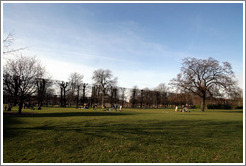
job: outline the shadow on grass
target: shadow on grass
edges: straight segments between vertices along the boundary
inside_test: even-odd
[[[134,115],[134,113],[114,112],[75,112],[55,113],[27,113],[23,112],[22,114],[14,113],[4,113],[3,120],[3,135],[4,139],[17,136],[23,132],[23,130],[30,129],[38,130],[36,129],[43,130],[62,130],[66,131],[66,127],[62,128],[49,126],[44,126],[33,128],[19,128],[15,126],[18,126],[19,124],[23,124],[22,120],[18,118],[26,117],[24,118],[46,117],[60,117],[87,116],[119,116],[130,115]]]
[[[228,113],[243,113],[243,110],[239,111],[240,110],[234,111],[236,110],[226,110],[228,111],[220,110],[222,111],[219,110],[217,111],[212,111],[215,112]]]
[[[22,136],[22,141],[26,141],[28,137],[44,142],[46,141],[52,145],[52,141],[54,141],[56,146],[61,147],[66,144],[65,148],[71,149],[79,146],[75,140],[79,140],[78,142],[88,141],[88,145],[83,143],[81,146],[91,146],[90,141],[93,143],[100,141],[94,141],[99,139],[102,143],[107,142],[113,145],[117,148],[117,145],[124,144],[129,154],[133,151],[133,154],[153,147],[153,149],[159,148],[166,149],[171,152],[173,149],[179,152],[177,149],[181,148],[186,149],[190,148],[202,150],[207,149],[215,152],[219,148],[223,148],[228,142],[238,141],[243,140],[243,124],[241,121],[227,120],[229,121],[202,120],[198,119],[194,120],[185,120],[183,119],[166,121],[164,120],[142,120],[136,119],[133,123],[131,118],[129,121],[101,121],[94,123],[94,118],[84,118],[92,121],[82,121],[76,122],[72,121],[68,122],[67,121],[57,122],[38,123],[34,125],[27,125],[20,126],[26,119],[18,117],[58,117],[81,116],[113,116],[133,115],[135,113],[117,112],[66,112],[62,113],[49,113],[29,114],[4,116],[4,140],[9,139],[11,143],[16,144],[16,149],[21,142],[13,142],[20,136]],[[192,114],[184,113],[179,115],[194,115]],[[50,134],[52,139],[45,134],[41,135],[43,133]],[[243,151],[243,149],[239,147],[239,152]],[[40,118],[32,118],[36,120]],[[12,139],[12,137],[16,137],[16,139]],[[55,139],[59,137],[59,141]],[[75,139],[69,139],[73,137]],[[40,145],[38,144],[36,148]]]
[[[13,126],[15,126],[19,124],[21,124],[23,123],[19,120],[15,118],[9,117],[4,117],[3,120],[3,138],[5,139],[17,136],[20,134],[19,131],[17,131],[13,129],[10,128]]]
[[[15,120],[10,118],[12,117],[4,117],[8,118],[7,125],[4,125],[4,138],[7,138],[17,136],[23,132],[28,130],[35,131],[41,130],[46,131],[62,132],[66,135],[70,132],[75,132],[79,134],[83,134],[88,136],[114,140],[118,140],[120,138],[125,138],[136,142],[141,141],[144,143],[147,138],[150,142],[161,144],[163,140],[168,141],[171,143],[176,144],[173,140],[177,140],[177,136],[179,140],[193,140],[196,138],[197,140],[201,139],[202,140],[206,138],[210,139],[213,138],[217,139],[218,136],[224,137],[222,136],[232,135],[236,132],[242,132],[243,124],[238,122],[233,121],[221,122],[194,120],[177,120],[165,122],[154,123],[149,121],[145,121],[144,123],[134,124],[115,124],[105,123],[94,125],[96,124],[85,124],[83,125],[79,124],[67,125],[65,124],[53,126],[51,125],[44,125],[36,127],[22,127],[18,128],[18,124],[22,122]],[[8,123],[17,124],[13,126],[9,125]],[[162,139],[156,139],[157,137]],[[196,143],[194,146],[198,146]]]
[[[80,116],[116,116],[129,115],[133,115],[136,113],[132,113],[116,112],[63,112],[65,113],[60,112],[58,113],[24,113],[20,114],[14,113],[4,113],[4,116],[8,116],[21,117],[63,117]]]

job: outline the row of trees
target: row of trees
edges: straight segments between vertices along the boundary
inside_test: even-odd
[[[207,99],[212,97],[216,98],[236,98],[243,95],[242,93],[236,84],[230,63],[225,63],[221,66],[218,62],[212,58],[205,60],[190,58],[186,58],[183,63],[182,72],[174,79],[170,83],[179,93],[170,92],[170,90],[165,84],[161,84],[154,89],[144,88],[146,89],[138,89],[136,86],[131,89],[123,88],[117,86],[117,78],[113,76],[110,70],[99,69],[94,71],[92,79],[94,84],[83,83],[83,75],[78,73],[72,73],[69,77],[68,82],[63,81],[53,80],[47,76],[45,69],[37,59],[33,57],[20,56],[13,59],[8,59],[4,67],[3,76],[4,85],[3,89],[4,95],[4,102],[11,103],[19,106],[19,113],[21,113],[24,103],[35,103],[41,108],[45,102],[46,105],[59,105],[63,107],[74,105],[78,106],[86,104],[90,106],[94,104],[100,104],[101,106],[117,104],[121,104],[124,106],[146,108],[156,107],[155,108],[171,105],[179,105],[192,104],[192,96],[195,95],[202,99],[201,110],[204,111]]]
[[[4,67],[3,77],[4,87],[3,85],[4,99],[4,103],[10,103],[15,106],[19,105],[19,112],[20,114],[24,104],[28,103],[37,104],[40,108],[44,105],[59,105],[63,107],[74,105],[77,107],[86,103],[87,105],[98,104],[104,106],[110,104],[112,105],[116,103],[129,106],[129,98],[131,97],[132,106],[135,107],[141,99],[141,106],[146,105],[150,106],[157,103],[164,103],[164,98],[163,96],[167,94],[165,84],[161,84],[158,88],[160,92],[147,89],[141,90],[141,97],[137,96],[139,91],[135,86],[132,90],[126,88],[118,87],[117,84],[117,78],[113,78],[112,71],[100,69],[94,71],[92,78],[94,82],[93,84],[83,83],[83,75],[78,73],[71,73],[67,82],[63,81],[53,80],[47,76],[45,69],[36,58],[20,56],[13,59],[8,59]],[[150,102],[154,94],[156,94],[158,102]],[[125,93],[128,92],[128,95]]]
[[[147,108],[154,107],[160,107],[170,105],[177,105],[192,104],[191,96],[196,95],[201,99],[201,110],[204,111],[206,104],[208,98],[233,98],[242,99],[242,91],[237,85],[231,65],[227,62],[223,62],[222,65],[216,60],[212,58],[205,59],[187,58],[183,59],[181,71],[176,77],[170,81],[171,90],[165,84],[161,84],[154,89],[138,89],[136,86],[131,89],[123,88],[117,86],[117,78],[113,76],[112,71],[100,69],[94,71],[92,79],[94,84],[83,83],[83,75],[78,73],[72,73],[69,77],[68,82],[56,80],[52,80],[48,75],[44,67],[35,57],[21,56],[17,56],[14,58],[7,58],[7,61],[3,69],[3,82],[4,102],[11,103],[14,105],[19,105],[19,113],[21,113],[23,106],[27,102],[36,102],[39,107],[42,107],[44,103],[58,104],[63,107],[70,105],[76,105],[78,108],[80,104],[84,105],[86,103],[87,105],[98,104],[105,107],[105,104],[114,104],[116,103],[133,107]],[[4,50],[3,53],[5,55],[22,50],[24,48],[14,49],[10,47],[13,39],[10,33],[3,41]]]
[[[186,93],[191,93],[201,98],[202,101],[201,106],[201,110],[204,111],[206,104],[206,100],[211,97],[220,98],[234,98],[242,96],[242,90],[238,87],[236,82],[234,73],[231,66],[229,62],[223,62],[222,65],[216,60],[210,57],[211,58],[205,59],[187,58],[183,59],[182,67],[181,69],[181,73],[177,75],[177,78],[172,79],[170,84],[181,92]]]

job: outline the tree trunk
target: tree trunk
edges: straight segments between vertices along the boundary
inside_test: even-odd
[[[63,107],[66,107],[66,90],[64,86],[63,91],[64,89],[63,96],[63,100],[64,104],[63,102]]]
[[[24,96],[22,91],[21,93],[19,105],[19,109],[18,114],[21,114],[22,109],[24,100]]]
[[[78,108],[79,102],[79,90],[80,86],[78,85],[77,89],[78,87],[77,93],[77,97],[76,108]],[[84,102],[83,105],[84,107]]]
[[[204,95],[202,98],[201,109],[201,111],[204,112],[205,111],[206,103],[206,97]]]
[[[62,108],[63,104],[63,90],[61,86],[60,90],[61,88],[60,101],[60,105]]]
[[[104,107],[104,102],[105,90],[103,90],[103,92],[101,100],[101,105],[103,109]]]

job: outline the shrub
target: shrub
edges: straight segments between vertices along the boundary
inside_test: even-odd
[[[207,108],[210,109],[232,109],[232,105],[226,104],[210,104],[212,105],[208,105]]]
[[[192,109],[200,109],[202,107],[199,105],[193,105],[189,107]]]
[[[243,106],[238,106],[234,109],[243,109]]]
[[[197,106],[193,105],[189,107],[192,109],[195,109],[196,107]]]

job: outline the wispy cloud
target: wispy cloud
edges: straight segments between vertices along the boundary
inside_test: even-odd
[[[196,17],[188,32],[194,32],[190,29],[195,29],[194,34],[188,35],[190,44],[183,40],[179,40],[179,35],[176,36],[175,47],[170,46],[170,41],[175,42],[171,38],[159,39],[159,35],[173,31],[162,24],[162,26],[166,31],[162,30],[157,32],[150,31],[150,27],[157,29],[154,25],[148,25],[130,17],[126,19],[117,19],[103,18],[104,14],[103,11],[95,10],[90,10],[81,5],[71,5],[68,7],[64,4],[60,4],[55,7],[52,5],[41,6],[35,5],[31,8],[24,5],[20,8],[15,7],[15,10],[9,10],[3,9],[9,14],[4,16],[4,31],[8,30],[15,31],[17,40],[16,47],[28,47],[29,54],[35,55],[45,63],[47,70],[52,74],[55,79],[67,79],[70,72],[79,72],[84,75],[86,81],[91,82],[91,78],[93,70],[100,68],[108,69],[112,70],[114,75],[119,77],[120,86],[132,87],[134,85],[138,85],[142,87],[152,87],[157,85],[162,82],[168,83],[169,80],[176,76],[180,69],[182,59],[186,57],[200,57],[205,58],[212,55],[206,55],[206,50],[209,46],[203,47],[204,49],[197,54],[197,41],[201,39],[201,32],[204,32],[204,23],[201,16]],[[149,37],[154,33],[156,37]],[[163,35],[165,36],[172,37],[172,35]],[[183,47],[177,47],[182,45],[186,45]],[[237,71],[241,71],[240,66]],[[173,26],[170,23],[166,25]],[[178,19],[174,22],[178,23]]]
[[[85,75],[85,81],[92,82],[91,78],[94,70],[100,68],[106,68],[112,70],[115,76],[119,77],[119,84],[122,86],[131,87],[138,84],[141,88],[154,86],[153,84],[157,85],[162,82],[167,83],[172,76],[168,69],[172,61],[165,60],[165,58],[174,58],[183,57],[182,53],[169,51],[165,46],[159,43],[151,42],[144,39],[137,31],[138,24],[132,21],[130,22],[120,22],[120,21],[114,24],[110,24],[112,31],[103,33],[100,28],[90,29],[83,27],[80,28],[81,33],[78,33],[78,30],[71,28],[62,29],[59,27],[42,27],[46,33],[47,40],[40,40],[40,33],[37,37],[35,34],[21,39],[20,45],[29,45],[30,40],[31,45],[29,50],[44,62],[47,69],[55,79],[67,80],[69,74],[73,72],[78,72]],[[62,36],[57,33],[53,33],[53,29],[56,29]],[[14,24],[24,24],[18,21]],[[39,25],[34,25],[37,29]],[[173,65],[177,64],[175,61]],[[158,67],[159,66],[157,70],[153,70]]]

